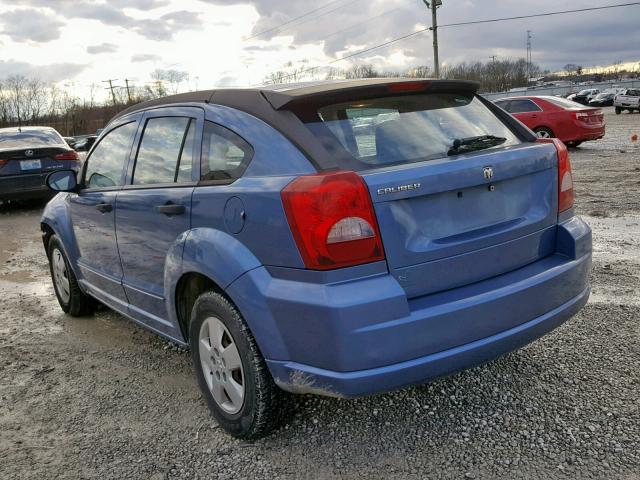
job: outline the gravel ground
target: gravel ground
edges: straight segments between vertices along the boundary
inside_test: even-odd
[[[578,316],[551,334],[521,350],[483,366],[421,386],[375,397],[348,401],[309,396],[298,397],[290,422],[267,438],[250,444],[236,440],[218,430],[198,392],[188,353],[139,328],[107,309],[90,318],[74,319],[62,314],[53,295],[38,229],[40,205],[0,206],[0,293],[3,299],[0,327],[0,479],[65,478],[189,478],[283,478],[382,478],[389,479],[456,478],[567,478],[640,479],[640,149],[629,140],[632,133],[640,133],[640,114],[616,116],[607,108],[608,133],[604,140],[587,144],[572,153],[578,211],[594,228],[593,298]]]

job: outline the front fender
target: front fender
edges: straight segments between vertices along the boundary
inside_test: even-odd
[[[59,193],[47,203],[41,217],[41,224],[44,224],[51,228],[55,234],[61,241],[63,249],[68,259],[76,278],[81,278],[81,273],[77,265],[77,261],[80,255],[73,229],[71,215],[67,199],[70,193]],[[45,244],[45,253],[47,247]]]

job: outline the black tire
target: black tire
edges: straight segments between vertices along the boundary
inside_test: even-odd
[[[620,107],[615,107],[615,114],[617,115],[621,114],[622,110]]]
[[[537,127],[534,131],[538,137],[545,138],[555,138],[555,136],[554,132],[550,129],[546,127]]]
[[[97,305],[97,301],[83,292],[80,288],[60,241],[56,235],[52,235],[49,240],[47,253],[48,255],[50,271],[57,299],[63,311],[74,317],[84,316],[92,313]],[[69,285],[69,290],[68,299],[59,291],[59,287],[56,281],[54,271],[53,259],[55,252],[59,252],[66,268],[66,275]]]
[[[584,142],[580,141],[574,141],[572,142],[567,142],[566,145],[569,148],[576,148]]]
[[[214,292],[206,292],[198,297],[192,310],[189,331],[189,339],[194,367],[199,386],[212,414],[222,428],[235,437],[245,439],[255,439],[266,435],[279,425],[286,409],[288,395],[275,384],[251,332],[237,309],[221,294]],[[205,373],[200,356],[201,343],[200,334],[204,321],[212,317],[221,321],[237,347],[241,363],[244,396],[241,407],[237,413],[230,413],[224,410],[215,399],[205,379],[205,375],[214,375],[213,371]]]

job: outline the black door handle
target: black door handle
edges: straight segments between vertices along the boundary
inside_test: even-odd
[[[113,206],[111,204],[105,203],[100,203],[95,206],[95,207],[97,210],[103,213],[107,213],[112,211],[113,210]]]
[[[170,202],[163,205],[156,206],[157,211],[164,214],[168,216],[175,215],[180,215],[185,213],[186,209],[184,205],[175,204]]]

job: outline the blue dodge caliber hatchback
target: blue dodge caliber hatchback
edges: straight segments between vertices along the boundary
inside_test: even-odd
[[[52,189],[62,191],[47,206],[42,219],[42,230],[58,302],[71,315],[88,314],[97,300],[166,338],[191,348],[197,380],[216,420],[232,435],[249,438],[266,434],[280,418],[287,392],[352,397],[386,391],[418,383],[487,361],[520,347],[554,329],[577,312],[588,300],[592,232],[573,212],[573,182],[566,148],[559,140],[536,141],[536,136],[511,116],[476,94],[478,85],[472,82],[375,79],[194,92],[144,103],[125,110],[108,125],[89,154],[78,179],[73,171],[51,173],[47,181]]]

